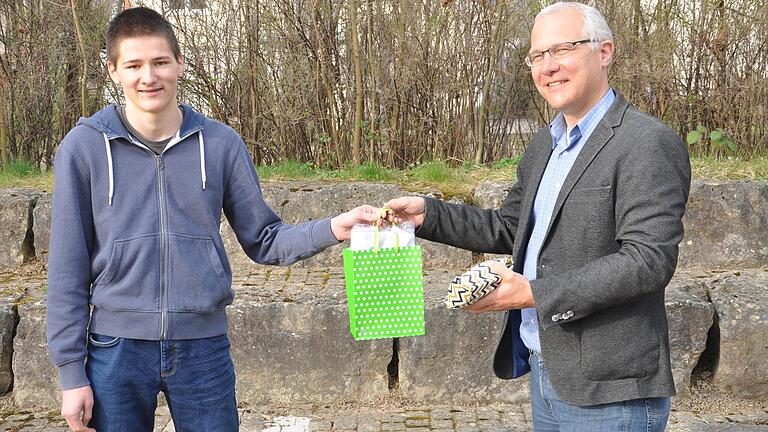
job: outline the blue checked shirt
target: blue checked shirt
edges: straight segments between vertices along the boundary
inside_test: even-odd
[[[535,280],[537,276],[537,265],[539,255],[556,201],[563,183],[571,169],[573,164],[588,138],[613,103],[615,98],[614,90],[610,89],[596,104],[572,129],[568,130],[562,113],[558,114],[549,126],[552,137],[553,150],[543,175],[536,195],[532,214],[530,219],[533,224],[533,230],[526,250],[524,262],[524,275],[530,280]],[[522,339],[528,349],[541,352],[539,333],[538,316],[535,308],[525,308],[521,310],[522,318],[520,333]]]

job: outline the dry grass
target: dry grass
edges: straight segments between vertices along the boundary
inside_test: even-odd
[[[757,157],[749,160],[733,159],[727,159],[719,160],[712,158],[695,158],[691,160],[692,168],[693,179],[741,180],[759,180],[764,182],[768,182],[768,157]]]
[[[301,169],[296,169],[293,165],[287,168],[281,166],[258,169],[264,180],[284,180],[312,178],[329,181],[366,181],[395,183],[409,191],[441,191],[446,198],[457,197],[470,197],[478,184],[485,181],[514,181],[516,177],[516,165],[512,163],[498,165],[494,167],[463,164],[453,168],[443,162],[432,162],[415,167],[409,170],[378,168],[361,169],[348,167],[341,170],[320,170],[305,166]],[[768,182],[768,157],[757,157],[749,160],[733,159],[695,158],[691,160],[693,179],[738,180],[756,180]],[[0,188],[25,188],[49,192],[53,190],[53,172],[20,176],[0,171]]]
[[[23,188],[49,192],[53,192],[53,171],[43,174],[35,174],[19,177],[21,176],[11,175],[5,172],[0,171],[0,188]]]

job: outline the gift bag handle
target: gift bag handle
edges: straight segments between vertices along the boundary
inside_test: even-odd
[[[375,227],[374,238],[374,253],[377,254],[380,248],[380,228],[381,218],[371,224]],[[399,237],[396,232],[394,236],[395,247],[396,251],[399,251]],[[390,209],[386,208],[382,208],[381,211],[382,218],[386,217],[386,216]]]

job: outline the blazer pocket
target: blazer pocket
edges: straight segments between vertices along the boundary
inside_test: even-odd
[[[568,197],[571,199],[577,200],[596,199],[607,199],[610,195],[611,189],[611,185],[607,186],[592,188],[587,188],[573,189]]]
[[[627,308],[614,308],[580,320],[580,352],[582,373],[588,379],[596,381],[605,381],[645,377],[658,372],[660,340],[654,324],[648,316],[643,315],[638,311],[629,313]]]

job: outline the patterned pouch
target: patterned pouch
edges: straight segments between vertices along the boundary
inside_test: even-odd
[[[485,261],[473,267],[465,273],[454,278],[451,283],[445,301],[446,307],[450,309],[457,309],[465,307],[474,303],[497,288],[500,282],[501,277],[490,269],[492,265],[500,262],[510,268],[512,263],[511,257],[507,257]]]
[[[343,258],[351,334],[357,340],[425,335],[422,257],[421,245],[410,246],[356,251],[349,248],[344,249]]]

